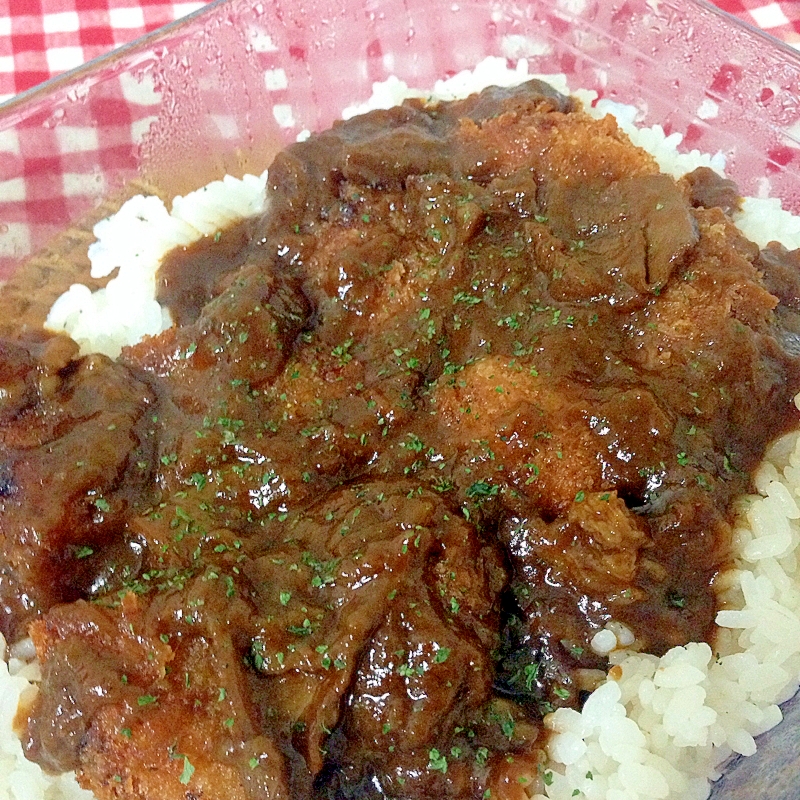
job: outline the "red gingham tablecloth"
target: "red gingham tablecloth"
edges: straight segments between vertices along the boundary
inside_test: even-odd
[[[166,2],[162,0],[0,0],[0,102],[39,83],[114,49],[179,18],[205,5],[203,1]]]
[[[800,48],[800,0],[785,0],[781,2],[763,2],[763,0],[712,0],[718,7],[741,18],[741,19],[794,46]]]

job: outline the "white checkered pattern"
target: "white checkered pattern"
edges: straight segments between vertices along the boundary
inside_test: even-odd
[[[82,64],[138,37],[177,19],[203,6],[204,1],[174,3],[161,0],[0,0],[0,102],[45,80]]]
[[[765,2],[757,0],[714,0],[715,4],[724,10],[739,17],[743,20],[762,29],[796,47],[800,47],[800,0],[782,0],[782,2]]]

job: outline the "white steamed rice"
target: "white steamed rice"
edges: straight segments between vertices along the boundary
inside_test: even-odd
[[[93,230],[97,240],[89,248],[92,278],[104,278],[118,271],[104,288],[92,292],[83,284],[74,284],[52,304],[45,326],[54,331],[66,333],[80,345],[82,354],[98,351],[116,359],[123,346],[135,344],[147,335],[157,335],[173,325],[169,313],[156,302],[156,272],[165,255],[177,247],[187,246],[242,219],[262,213],[265,209],[267,171],[260,176],[246,175],[240,180],[228,175],[185,196],[176,197],[169,212],[159,197],[137,195],[127,201],[115,215],[98,223]]]
[[[754,738],[782,720],[779,704],[794,695],[800,683],[800,506],[800,431],[785,436],[771,446],[754,482],[759,494],[741,499],[734,546],[738,559],[718,580],[718,634],[713,648],[702,642],[672,649],[661,658],[636,652],[633,633],[620,623],[609,623],[591,642],[596,651],[610,656],[611,671],[579,712],[562,708],[547,717],[549,762],[539,775],[531,774],[528,793],[534,800],[584,798],[588,800],[690,800],[706,798],[722,764],[733,754],[751,755],[757,747]],[[155,300],[155,273],[164,255],[176,246],[184,246],[265,208],[266,173],[237,180],[229,176],[173,202],[170,213],[158,198],[135,196],[113,217],[95,226],[96,243],[89,249],[95,278],[118,272],[105,289],[94,293],[77,284],[54,303],[47,322],[51,329],[68,333],[80,344],[82,352],[104,352],[115,358],[123,346],[164,330],[172,321]],[[39,767],[25,760],[11,725],[19,702],[34,691],[38,673],[29,641],[16,644],[9,653],[0,635],[0,800],[90,800],[93,795],[80,789],[72,775],[45,777]],[[498,57],[435,85],[433,92],[411,89],[396,77],[377,85],[369,102],[344,110],[345,119],[373,108],[387,108],[410,96],[450,100],[492,85],[513,85],[531,77],[524,59],[512,70]],[[676,177],[703,165],[725,174],[723,154],[679,153],[681,134],[666,135],[661,127],[637,128],[635,108],[600,100],[592,109],[593,92],[575,92],[595,117],[611,112],[634,143],[652,152],[662,170]],[[761,246],[775,239],[791,249],[800,247],[800,219],[783,210],[779,199],[747,198],[735,221],[744,234]],[[564,76],[542,76],[562,92],[569,92]]]

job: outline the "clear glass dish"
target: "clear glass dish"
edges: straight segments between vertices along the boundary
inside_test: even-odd
[[[0,106],[0,281],[8,279],[26,258],[69,229],[83,231],[116,200],[144,183],[169,198],[227,173],[260,172],[282,146],[295,140],[301,131],[325,128],[350,104],[368,99],[373,82],[393,75],[422,88],[492,55],[529,59],[531,72],[566,74],[571,86],[595,89],[603,96],[638,106],[641,122],[684,134],[684,147],[726,154],[728,171],[744,193],[779,196],[787,208],[800,213],[800,55],[721,12],[703,0],[303,0],[219,0],[195,14]],[[800,760],[792,741],[800,727],[800,708],[789,703],[788,722],[764,738],[757,755],[732,766],[714,791],[717,800],[797,797],[793,779],[800,771]]]

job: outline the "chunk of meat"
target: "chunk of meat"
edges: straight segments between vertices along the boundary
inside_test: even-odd
[[[241,464],[288,462],[279,447],[272,452],[262,453],[265,410],[258,400],[262,388],[271,385],[290,357],[295,338],[305,324],[311,310],[296,281],[287,275],[278,275],[266,257],[260,253],[230,277],[224,290],[206,305],[196,321],[147,340],[123,353],[123,359],[157,378],[161,391],[159,409],[152,422],[158,441],[156,482],[165,494],[183,493],[187,484],[201,488],[209,483],[208,493],[192,499],[203,505],[219,491],[228,495],[231,516],[244,515],[267,503],[249,502],[267,468],[248,481]],[[207,440],[198,448],[200,438]]]
[[[734,181],[722,177],[715,171],[707,167],[699,167],[683,177],[680,182],[685,188],[688,193],[689,203],[696,208],[719,208],[728,216],[741,209],[742,198]]]
[[[599,293],[622,298],[645,298],[648,292],[657,292],[666,285],[674,270],[679,269],[689,250],[698,240],[695,223],[680,191],[668,176],[658,173],[624,177],[606,186],[589,183],[572,186],[554,182],[548,186],[543,212],[553,219],[553,226],[560,239],[570,242],[581,271],[591,273],[588,282],[580,273],[577,279],[568,272],[560,278],[563,288],[556,296],[574,300],[591,297]]]
[[[254,639],[258,670],[268,677],[270,702],[302,724],[293,739],[313,775],[332,769],[325,759],[327,731],[359,729],[361,740],[376,742],[368,752],[359,747],[337,756],[347,762],[357,783],[367,773],[386,775],[384,728],[392,728],[397,758],[411,750],[429,748],[448,733],[442,728],[482,704],[491,692],[491,664],[485,648],[497,640],[496,596],[504,581],[500,561],[483,552],[470,526],[448,515],[440,500],[429,493],[408,492],[412,485],[376,483],[334,493],[289,526],[291,547],[281,547],[254,561],[247,571],[263,600],[274,608]],[[320,551],[319,528],[328,532],[325,551]]]
[[[546,563],[551,580],[561,585],[570,584],[582,594],[593,596],[607,602],[626,590],[630,593],[635,579],[639,550],[649,539],[643,522],[627,509],[615,492],[583,494],[567,508],[566,514],[549,523],[537,518],[515,522],[507,533],[509,550],[514,558],[515,567],[523,573],[531,565]]]
[[[471,769],[431,767],[431,751],[449,754],[459,725],[491,697],[492,672],[484,651],[444,621],[419,595],[409,603],[395,602],[362,659],[341,729],[349,742],[360,741],[358,746],[337,746],[319,782],[323,796],[334,796],[332,790],[377,784],[383,796],[390,797],[406,791],[422,796],[465,797],[471,793]]]
[[[7,388],[0,395],[0,463],[2,467],[0,546],[0,631],[12,640],[23,634],[26,624],[54,604],[84,596],[101,570],[106,549],[118,556],[126,549],[125,519],[137,502],[147,502],[153,444],[145,416],[155,399],[149,384],[128,369],[97,355],[75,360],[75,346],[64,337],[55,337],[36,343],[6,343],[2,380]]]
[[[223,292],[210,301],[194,323],[165,331],[160,337],[153,337],[132,348],[125,358],[160,377],[171,376],[176,402],[189,410],[204,405],[208,401],[196,396],[199,381],[211,370],[215,379],[213,383],[221,389],[228,380],[248,381],[253,387],[271,382],[285,363],[292,342],[307,320],[310,310],[297,285],[288,276],[277,278],[264,254],[259,261],[251,260],[229,279],[229,284]]]
[[[47,690],[39,694],[27,745],[28,754],[55,771],[77,768],[79,781],[102,800],[120,797],[185,799],[188,791],[209,799],[290,798],[284,758],[274,741],[264,735],[255,735],[247,708],[249,701],[240,658],[224,629],[191,636],[179,630],[166,633],[164,623],[154,628],[146,607],[130,593],[116,609],[104,609],[83,603],[58,607],[32,626],[34,641],[45,664],[43,680]]]
[[[774,311],[780,323],[776,332],[784,348],[794,355],[800,355],[800,251],[790,251],[776,242],[771,242],[759,254],[754,263],[763,275],[766,288],[779,299],[780,304]]]
[[[781,304],[794,311],[800,311],[800,252],[788,250],[777,242],[771,242],[760,252],[756,261],[756,266],[763,273],[765,285],[769,292],[778,298]]]
[[[602,663],[592,654],[590,642],[593,634],[611,619],[624,617],[620,610],[641,600],[644,593],[638,585],[640,562],[652,543],[645,521],[631,512],[614,492],[581,493],[562,515],[549,522],[534,514],[511,517],[503,522],[498,534],[507,545],[514,571],[514,595],[519,611],[512,615],[497,680],[502,691],[542,712],[557,706],[578,704],[580,687],[575,676],[577,668],[595,668]]]

